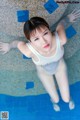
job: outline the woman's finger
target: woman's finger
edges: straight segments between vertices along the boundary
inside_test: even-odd
[[[7,53],[7,51],[6,51],[2,53],[3,55]]]
[[[1,49],[3,47],[1,46],[0,46]]]
[[[79,12],[74,15],[80,15],[80,12]]]
[[[75,18],[79,18],[80,16],[80,14],[76,15],[75,14]]]
[[[4,43],[2,42],[0,42],[0,43]]]
[[[73,14],[75,15],[80,14],[80,11],[79,11],[75,13]]]
[[[74,22],[78,21],[76,20],[76,19],[72,21]]]
[[[2,43],[4,42],[0,42],[0,45],[4,44]]]
[[[78,10],[77,9],[76,7],[71,13],[73,14],[74,13]]]

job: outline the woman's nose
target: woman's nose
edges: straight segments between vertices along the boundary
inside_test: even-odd
[[[47,43],[46,39],[42,38],[42,42],[43,44]]]

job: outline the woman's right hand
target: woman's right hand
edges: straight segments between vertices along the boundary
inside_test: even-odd
[[[2,54],[5,54],[10,51],[10,44],[8,43],[0,42],[0,52],[2,52]]]

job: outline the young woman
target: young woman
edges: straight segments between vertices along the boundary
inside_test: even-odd
[[[55,75],[55,76],[63,101],[69,103],[69,107],[70,109],[74,109],[75,105],[70,96],[69,85],[68,80],[67,69],[66,64],[63,57],[64,53],[64,47],[62,47],[66,44],[67,40],[64,29],[63,25],[61,24],[58,25],[55,32],[53,33],[51,32],[48,24],[43,18],[39,17],[34,17],[24,23],[24,33],[28,41],[27,43],[26,43],[22,41],[14,41],[10,43],[0,43],[0,51],[3,51],[5,55],[11,48],[15,48],[17,47],[25,56],[33,58],[32,59],[32,60],[36,66],[37,70],[38,77],[39,77],[46,90],[50,96],[53,103],[53,107],[55,111],[60,111],[60,108],[58,104],[59,100],[59,98],[56,87],[53,75]],[[74,17],[72,20],[72,21],[74,21]],[[75,15],[73,14],[72,14],[73,16]],[[71,20],[69,15],[70,18],[68,19]]]

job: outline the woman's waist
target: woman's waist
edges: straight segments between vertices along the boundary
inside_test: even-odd
[[[55,64],[63,57],[63,53],[62,55],[60,55],[57,57],[56,57],[49,59],[40,59],[37,61],[36,62],[33,58],[32,61],[35,63],[33,64],[40,65],[44,65],[42,66],[53,63]]]

